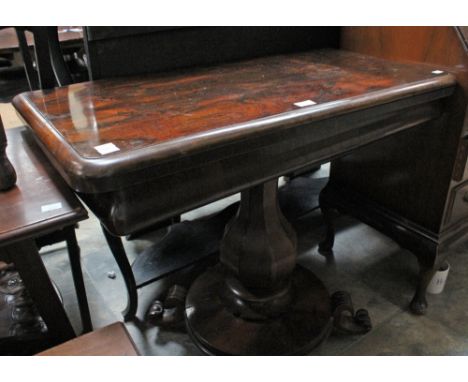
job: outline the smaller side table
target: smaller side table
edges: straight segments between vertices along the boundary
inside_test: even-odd
[[[73,279],[77,295],[84,332],[91,331],[92,327],[80,262],[80,251],[75,234],[76,223],[87,218],[87,211],[50,164],[25,128],[6,129],[6,134],[8,142],[7,155],[16,171],[17,175],[16,186],[7,191],[0,192],[0,259],[14,264],[48,328],[51,344],[57,344],[75,337],[75,333],[38,253],[38,243],[48,242],[50,237],[61,237],[67,244]]]

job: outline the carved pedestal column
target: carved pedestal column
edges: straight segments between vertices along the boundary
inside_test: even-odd
[[[296,234],[280,211],[277,198],[277,181],[273,180],[243,192],[238,213],[227,226],[220,250],[220,264],[199,277],[191,287],[186,300],[186,322],[191,337],[202,350],[209,354],[254,355],[271,355],[300,354],[308,352],[325,339],[331,327],[330,299],[326,288],[311,272],[296,266]]]

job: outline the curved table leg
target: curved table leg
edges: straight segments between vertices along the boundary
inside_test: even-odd
[[[418,283],[416,289],[415,294],[410,304],[410,308],[411,312],[418,315],[422,315],[426,313],[428,306],[426,295],[427,288],[434,275],[436,271],[436,267],[424,264],[423,262],[418,260],[419,264],[419,274]]]
[[[237,355],[278,355],[307,353],[326,338],[332,327],[329,295],[323,284],[309,271],[296,265],[296,234],[280,211],[277,195],[278,188],[276,179],[242,192],[240,206],[237,214],[227,226],[220,250],[220,264],[201,275],[192,285],[187,296],[185,313],[188,332],[201,350],[208,354]]]
[[[76,293],[82,322],[83,332],[84,334],[93,330],[92,324],[83,276],[80,255],[80,248],[77,242],[74,225],[64,229],[66,239],[71,270]]]
[[[134,320],[136,315],[138,304],[138,296],[135,278],[121,239],[120,237],[115,236],[108,232],[106,228],[102,226],[103,233],[121,272],[127,289],[128,297],[127,305],[122,313],[125,321]]]

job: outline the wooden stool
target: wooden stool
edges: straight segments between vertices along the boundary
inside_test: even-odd
[[[138,351],[125,326],[120,321],[110,325],[79,337],[45,351],[36,355],[40,356],[135,356],[139,355]]]

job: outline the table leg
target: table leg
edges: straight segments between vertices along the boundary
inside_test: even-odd
[[[324,285],[309,271],[296,265],[296,234],[279,209],[277,181],[273,180],[242,192],[240,206],[237,214],[226,228],[220,251],[220,264],[200,276],[191,286],[186,301],[186,322],[189,333],[194,341],[204,352],[209,354],[260,355],[302,354],[311,350],[326,338],[331,329],[330,298]]]
[[[1,248],[1,251],[9,261],[14,263],[17,270],[20,275],[29,294],[37,306],[39,312],[47,326],[51,339],[52,345],[64,342],[75,337],[74,331],[58,296],[48,275],[45,267],[41,259],[36,246],[34,240],[30,239],[15,243]]]
[[[108,232],[106,228],[102,225],[102,229],[105,236],[106,240],[115,259],[122,274],[127,289],[128,297],[128,302],[126,307],[122,313],[125,321],[133,320],[136,315],[138,304],[138,295],[136,283],[134,275],[120,237],[115,236]]]
[[[67,245],[70,264],[80,312],[80,316],[82,321],[83,333],[89,332],[93,330],[87,297],[81,265],[80,248],[77,242],[74,225],[64,229]]]

